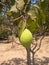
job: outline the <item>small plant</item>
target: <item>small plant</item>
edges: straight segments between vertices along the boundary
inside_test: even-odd
[[[30,54],[30,46],[32,42],[32,33],[27,29],[25,29],[22,33],[20,37],[20,41],[22,45],[26,48],[27,54],[27,64],[30,65],[31,65],[31,61]]]

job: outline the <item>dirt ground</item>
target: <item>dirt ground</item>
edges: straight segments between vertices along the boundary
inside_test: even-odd
[[[12,49],[12,42],[10,43],[4,43],[0,42],[0,65],[26,65],[26,52],[25,48],[21,45],[20,44],[18,40],[18,38],[14,39],[17,41],[17,44],[13,42],[14,46]],[[37,53],[36,51],[35,57],[35,61],[36,65],[49,65],[49,36],[46,36],[42,41],[41,47],[39,51]]]

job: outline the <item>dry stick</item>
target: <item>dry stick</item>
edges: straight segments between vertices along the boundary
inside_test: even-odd
[[[12,20],[8,20],[13,22],[17,20],[18,20],[24,16],[22,15],[20,16],[19,17]]]

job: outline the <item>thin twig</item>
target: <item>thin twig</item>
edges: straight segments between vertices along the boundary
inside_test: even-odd
[[[24,11],[25,12],[27,8],[28,4],[29,6],[30,0],[28,0],[28,1],[25,6]]]
[[[37,47],[37,43],[36,41],[35,48],[34,46],[33,50]]]
[[[42,41],[45,36],[42,36],[41,40],[40,41],[39,46],[36,50],[35,53],[40,49]]]
[[[8,20],[13,22],[17,20],[18,20],[23,17],[22,14],[21,16],[12,20]]]
[[[36,42],[35,47],[33,49],[30,49],[30,50],[32,53],[36,53],[40,48],[41,47],[41,44],[44,37],[45,37],[44,34],[40,40],[39,47],[36,49],[38,43]],[[36,50],[35,49],[36,49]],[[35,51],[34,50],[35,50]]]

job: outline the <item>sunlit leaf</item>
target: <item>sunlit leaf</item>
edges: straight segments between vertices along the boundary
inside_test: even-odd
[[[40,7],[36,4],[32,6],[35,8],[40,9]]]
[[[31,17],[31,19],[35,21],[36,17],[37,18],[36,14],[34,10],[29,10],[27,14]]]
[[[44,0],[41,0],[41,2],[44,2]]]
[[[16,5],[19,10],[22,10],[24,6],[25,2],[24,4],[24,0],[15,0],[17,4]]]
[[[17,7],[16,9],[16,5],[13,5],[10,10],[10,11],[14,12],[18,12]]]

